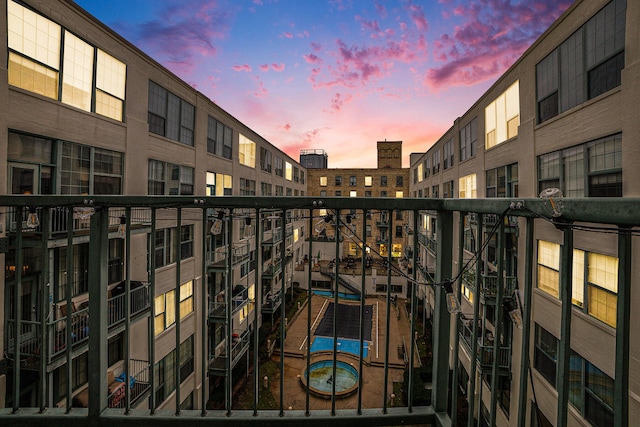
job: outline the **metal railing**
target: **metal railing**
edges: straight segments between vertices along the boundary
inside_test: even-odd
[[[515,209],[511,200],[401,199],[292,197],[192,197],[96,196],[92,198],[67,196],[3,196],[0,204],[24,219],[34,205],[41,224],[50,224],[55,210],[92,206],[88,228],[66,227],[62,235],[47,227],[27,225],[8,227],[8,246],[16,261],[7,289],[3,344],[8,357],[7,392],[9,407],[0,411],[0,424],[7,426],[90,425],[94,426],[127,425],[299,425],[387,425],[428,424],[445,427],[457,422],[457,387],[450,385],[450,378],[457,378],[458,363],[449,366],[451,348],[457,353],[460,346],[476,357],[483,375],[491,375],[491,390],[497,390],[498,373],[519,362],[520,368],[512,379],[512,398],[518,400],[517,426],[527,425],[529,392],[528,375],[532,325],[531,310],[535,257],[533,234],[534,224],[552,222],[562,243],[560,282],[567,283],[567,263],[573,248],[573,223],[600,224],[618,239],[619,274],[617,299],[615,383],[615,425],[628,426],[631,262],[631,228],[639,225],[640,199],[564,199],[562,220],[551,219],[545,201],[527,198],[522,204],[528,209]],[[209,209],[221,210],[231,217],[235,209],[254,212],[253,219],[270,210],[307,212],[295,225],[312,230],[322,208],[340,219],[340,213],[353,210],[363,218],[362,236],[344,237],[366,242],[366,213],[382,206],[392,230],[396,211],[409,211],[416,231],[421,212],[436,212],[436,239],[423,239],[413,233],[413,265],[417,265],[419,240],[438,253],[433,285],[417,279],[418,267],[409,275],[395,269],[391,251],[386,254],[386,298],[374,298],[372,310],[368,298],[347,302],[359,315],[328,309],[328,304],[341,305],[339,291],[319,301],[310,296],[292,318],[287,311],[296,307],[294,298],[283,294],[281,306],[271,314],[273,329],[260,319],[262,280],[268,274],[259,263],[255,272],[255,305],[240,317],[226,309],[214,332],[208,315],[217,305],[207,293],[211,273],[225,269],[223,303],[228,307],[234,304],[231,262],[213,266],[208,255],[210,235]],[[478,341],[477,324],[460,326],[461,319],[446,312],[446,287],[455,276],[452,266],[464,263],[454,255],[455,228],[466,213],[501,215],[506,212],[517,221],[525,241],[517,259],[523,260],[522,305],[523,327],[519,360],[511,360],[510,347],[497,342],[505,316],[501,302],[515,291],[516,281],[504,274],[504,221],[498,221],[496,278],[483,284],[496,297],[494,342]],[[57,270],[53,262],[43,262],[37,275],[22,251],[50,251],[49,241],[65,235],[69,243],[89,243],[88,306],[51,322],[48,309],[49,283]],[[361,374],[355,378],[357,392],[351,400],[338,400],[335,381],[330,381],[323,410],[316,410],[315,393],[301,387],[299,377],[310,371],[312,342],[321,319],[333,320],[325,333],[332,337],[333,348],[322,348],[334,375],[341,361]],[[123,278],[128,281],[141,260],[149,260],[149,307],[146,323],[130,319],[136,307],[134,291],[124,294],[124,305],[115,297],[108,299],[109,233],[114,233],[114,215],[119,226],[122,211],[126,220]],[[423,397],[424,387],[413,356],[408,358],[404,382],[394,384],[393,378],[401,377],[394,349],[403,339],[406,354],[417,354],[415,332],[423,329],[417,309],[431,304],[432,337],[429,362],[433,373],[430,397]],[[160,227],[180,227],[187,221],[195,227],[194,255],[186,264],[180,258],[180,241],[175,242],[173,262],[156,271],[154,257],[141,250]],[[88,408],[83,410],[71,407],[77,372],[58,389],[67,403],[65,408],[53,408],[49,400],[53,382],[36,380],[73,361],[87,352]],[[567,426],[571,319],[571,286],[562,286],[561,340],[558,353],[558,426]],[[123,324],[122,358],[129,371],[124,378],[126,398],[118,400],[107,385],[108,357],[111,352],[109,303],[124,307],[113,317]],[[391,274],[404,274],[408,283],[407,318],[399,328],[391,300]],[[345,324],[357,325],[352,341],[360,348],[347,362],[339,326]],[[133,410],[131,375],[136,384],[147,384],[149,399]],[[191,296],[180,293],[186,273],[200,278]],[[225,222],[224,254],[232,253],[233,220]],[[311,230],[302,252],[311,258],[319,249]],[[206,409],[218,386],[222,386],[221,410]],[[308,267],[299,287],[310,294],[314,271]],[[368,332],[386,338],[369,346],[366,364],[363,350]],[[417,304],[418,287],[432,286],[431,300]],[[133,212],[138,209],[149,213],[132,234]],[[268,341],[280,348],[271,359],[261,357]],[[196,360],[195,378],[181,375],[181,368]],[[496,394],[487,407],[491,424],[496,424]],[[337,260],[344,243],[338,225],[334,242]],[[196,410],[183,410],[180,405],[193,393]],[[34,390],[30,404],[17,398],[26,387]],[[221,383],[212,383],[211,364],[216,364]],[[37,297],[28,298],[27,285],[35,281]],[[194,348],[182,348],[187,334],[193,334]],[[28,354],[41,354],[28,368],[24,362]],[[210,341],[224,347],[218,355],[211,353]],[[247,356],[241,374],[232,368]],[[261,234],[256,232],[254,248],[262,248]],[[287,282],[284,269],[278,269],[281,284]],[[362,270],[361,289],[370,281]],[[279,240],[281,254],[286,254],[284,238]],[[367,327],[364,312],[375,316]],[[330,287],[337,290],[340,282],[335,276]],[[157,391],[168,386],[167,378],[173,380],[173,389]],[[379,274],[377,284],[385,285],[385,276]],[[157,396],[170,396],[169,400],[157,403]],[[479,300],[473,302],[475,323]],[[390,397],[400,392],[402,404]],[[222,341],[208,335],[221,332]],[[238,392],[247,390],[249,397],[244,399]],[[455,280],[458,296],[461,281]],[[161,294],[166,304],[157,304]]]

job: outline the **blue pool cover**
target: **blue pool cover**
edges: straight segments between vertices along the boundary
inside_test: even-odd
[[[338,338],[338,352],[350,353],[356,356],[360,356],[360,344],[359,340],[355,340],[340,338]],[[321,351],[333,351],[333,338],[318,336],[316,336],[313,341],[311,347],[311,353]],[[367,358],[368,354],[368,342],[364,341],[364,358]]]

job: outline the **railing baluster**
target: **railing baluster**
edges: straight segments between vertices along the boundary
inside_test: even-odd
[[[385,415],[387,412],[387,402],[389,398],[387,393],[389,378],[389,364],[390,342],[390,321],[391,311],[390,307],[391,295],[391,272],[392,260],[391,241],[390,234],[393,229],[393,210],[386,211],[388,216],[387,245],[387,250],[386,267],[387,271],[386,294],[386,301],[385,308],[386,312],[385,333],[385,350],[384,369],[382,410]]]
[[[73,333],[74,326],[73,323],[73,310],[74,305],[72,300],[74,287],[74,261],[73,230],[73,215],[68,214],[67,209],[67,228],[66,269],[67,269],[65,290],[66,292],[66,315],[64,335],[65,339],[66,369],[66,411],[70,413],[72,406],[72,380],[73,376],[72,363]]]
[[[499,383],[499,375],[502,330],[503,324],[503,309],[502,304],[503,300],[505,277],[504,267],[505,263],[505,238],[504,221],[501,221],[498,229],[497,254],[497,276],[496,305],[494,321],[494,340],[492,354],[491,398],[490,419],[490,426],[496,425],[497,400]]]
[[[148,263],[150,267],[149,278],[150,285],[149,293],[150,297],[151,313],[148,322],[148,348],[150,368],[150,382],[151,386],[150,407],[150,414],[154,414],[157,406],[155,389],[156,385],[155,364],[155,314],[156,316],[155,299],[156,260],[155,251],[155,243],[157,228],[157,208],[151,207],[151,230],[148,238],[149,256]]]
[[[131,403],[130,376],[133,374],[130,371],[130,351],[129,347],[130,339],[131,315],[131,259],[130,255],[131,231],[131,207],[127,207],[125,213],[125,247],[125,302],[124,306],[125,312],[125,328],[123,336],[123,340],[126,344],[123,349],[124,353],[125,393],[125,413],[129,414]]]
[[[567,424],[568,412],[569,390],[570,356],[571,350],[570,346],[571,336],[572,290],[573,241],[573,228],[567,228],[562,231],[563,235],[563,244],[560,252],[560,298],[562,306],[561,315],[561,323],[560,327],[561,333],[558,352],[558,379],[557,383],[558,397],[558,403],[556,427],[565,427]]]
[[[629,382],[630,316],[631,294],[632,241],[629,227],[618,227],[618,257],[619,261],[618,276],[618,287],[616,329],[616,353],[614,393],[614,425],[621,427],[629,426]]]

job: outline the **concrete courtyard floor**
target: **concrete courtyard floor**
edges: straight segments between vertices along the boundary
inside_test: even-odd
[[[390,406],[390,396],[393,391],[393,382],[403,382],[405,363],[397,348],[403,345],[403,338],[408,352],[410,344],[410,325],[405,308],[405,300],[399,298],[396,306],[389,305],[389,337],[387,341],[386,326],[387,313],[385,299],[375,297],[365,299],[365,305],[373,305],[372,327],[368,353],[364,361],[362,376],[363,384],[361,392],[362,408],[381,408],[385,400]],[[307,365],[307,346],[309,342],[307,335],[308,317],[308,309],[306,304],[288,324],[285,342],[284,371],[284,409],[302,410],[306,409],[306,390],[300,380]],[[311,340],[328,305],[334,299],[315,295],[306,303],[311,305]],[[336,399],[336,409],[358,409],[358,392],[348,397]],[[309,406],[311,410],[331,410],[331,400],[309,395]],[[274,397],[279,401],[280,391],[280,378],[274,378],[269,382]],[[339,352],[338,359],[351,363],[358,369],[360,360]],[[388,342],[388,384],[384,391],[384,362]],[[351,304],[360,305],[360,302],[340,300],[340,304]],[[413,361],[416,368],[420,363],[417,356]],[[272,360],[280,361],[279,356],[276,352]],[[326,356],[332,359],[332,352]],[[315,360],[313,353],[311,359]]]

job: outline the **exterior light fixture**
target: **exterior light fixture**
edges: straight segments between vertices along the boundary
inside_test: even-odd
[[[450,280],[446,280],[443,285],[446,292],[446,296],[445,297],[446,301],[447,309],[450,314],[455,314],[460,312],[461,308],[458,300],[456,296],[453,292],[452,284]]]
[[[35,207],[29,207],[29,212],[26,223],[26,227],[32,229],[33,229],[37,228],[40,224],[39,218]]]
[[[223,226],[222,220],[224,217],[224,213],[221,209],[217,214],[217,218],[214,220],[211,228],[210,231],[213,235],[217,235],[221,234],[222,230],[222,224]]]
[[[523,329],[523,319],[516,301],[513,299],[505,299],[503,302],[503,307],[508,313],[511,319],[513,326],[520,330]]]
[[[243,234],[244,238],[248,238],[252,236],[252,222],[251,217],[245,217],[245,225],[244,232]]]
[[[563,194],[561,190],[557,188],[546,188],[539,194],[539,198],[548,202],[548,207],[551,211],[552,217],[554,218],[558,218],[562,216],[562,212],[563,204],[562,200],[563,198]]]
[[[121,217],[120,215],[120,223],[119,225],[117,234],[119,238],[125,238],[126,236],[126,218],[123,214]]]

